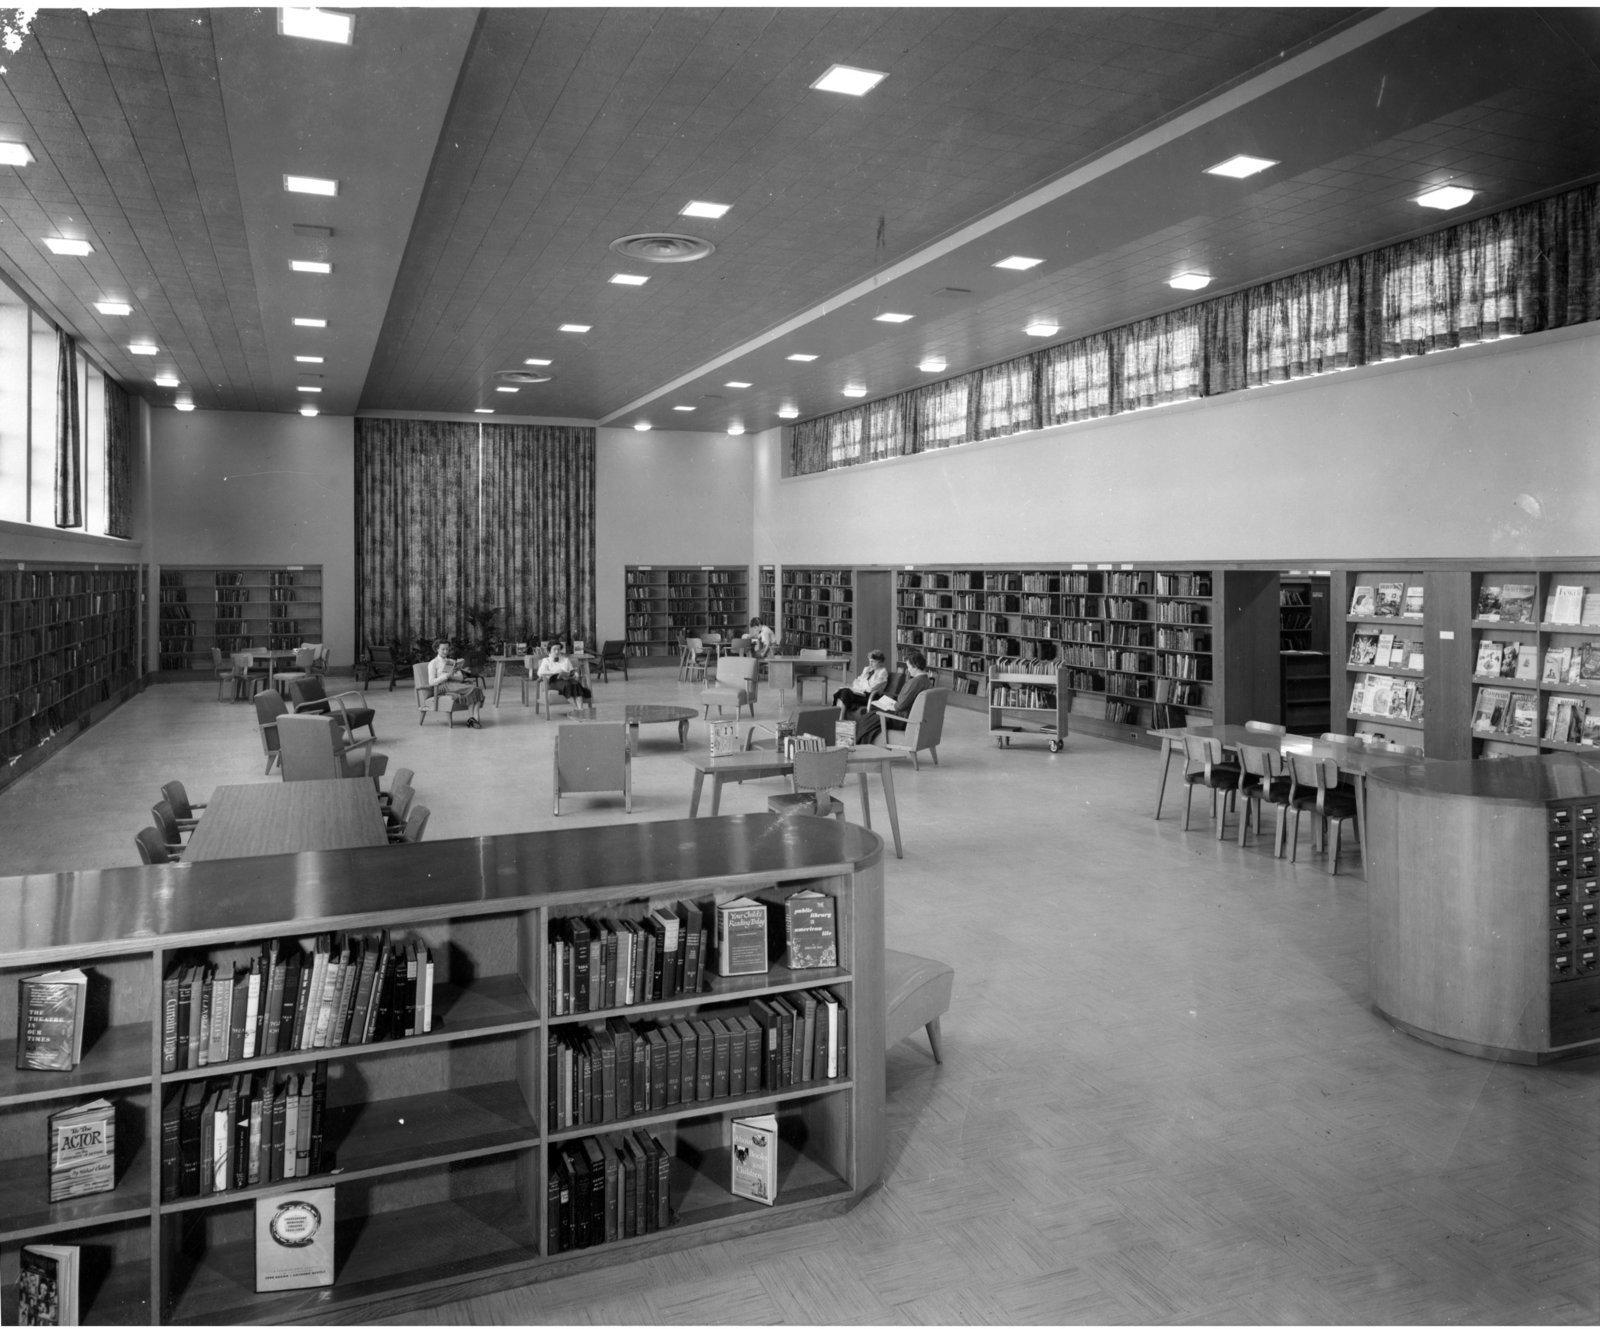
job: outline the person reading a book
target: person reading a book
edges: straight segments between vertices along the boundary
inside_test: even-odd
[[[547,681],[550,688],[570,700],[581,700],[586,706],[591,700],[591,691],[582,683],[574,664],[559,642],[553,642],[544,659],[539,662],[538,677]]]
[[[857,723],[856,741],[859,745],[874,741],[880,730],[897,724],[902,728],[917,696],[932,686],[932,675],[928,672],[925,657],[922,652],[913,652],[907,657],[905,681],[894,696],[882,695],[871,702],[865,715]]]
[[[484,699],[484,694],[479,682],[465,673],[465,661],[449,656],[450,644],[447,640],[441,639],[436,642],[436,656],[428,662],[428,682],[435,690],[436,695],[446,695],[451,697],[456,708],[466,708],[469,713],[467,725],[472,728],[481,728],[480,712]]]
[[[776,635],[773,629],[765,625],[759,617],[755,617],[750,620],[747,636],[750,642],[752,656],[763,660],[769,656],[776,642]]]
[[[840,709],[842,717],[848,719],[868,706],[872,699],[883,692],[889,682],[885,654],[883,650],[874,650],[869,653],[866,667],[849,685],[835,691],[833,701]]]

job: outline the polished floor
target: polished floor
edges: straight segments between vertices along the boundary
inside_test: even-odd
[[[1600,1320],[1600,1057],[1538,1068],[1484,1062],[1426,1046],[1393,1031],[1368,1008],[1364,885],[1359,875],[1328,876],[1323,861],[1276,862],[1267,842],[1245,850],[1151,813],[1154,753],[1075,735],[1058,756],[1033,739],[999,750],[977,712],[952,712],[939,766],[897,773],[906,858],[885,860],[889,944],[949,960],[958,974],[939,1067],[919,1037],[890,1052],[887,1180],[846,1217],[404,1315],[396,1323],[1595,1323]],[[0,874],[137,862],[133,841],[163,780],[178,777],[201,799],[216,785],[265,779],[251,708],[219,703],[205,684],[154,686],[0,795]],[[620,798],[570,798],[551,820],[550,724],[508,696],[480,732],[417,719],[410,690],[379,688],[377,729],[392,766],[411,766],[432,838],[623,820]],[[670,727],[647,728],[635,767],[635,818],[684,816],[691,780]],[[596,688],[602,709],[627,700],[694,702],[695,687],[660,669]],[[727,790],[724,811],[762,810],[776,783]]]

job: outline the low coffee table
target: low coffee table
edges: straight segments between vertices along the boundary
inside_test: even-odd
[[[629,730],[630,750],[637,754],[638,748],[639,727],[644,724],[677,723],[680,748],[686,748],[689,721],[697,716],[698,712],[693,708],[662,704],[628,704],[625,708],[625,720]]]

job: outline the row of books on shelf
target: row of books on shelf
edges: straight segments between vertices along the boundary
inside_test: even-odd
[[[1420,672],[1424,667],[1424,640],[1420,634],[1413,639],[1401,633],[1359,629],[1352,635],[1348,663],[1352,666],[1401,668]]]
[[[1474,732],[1485,735],[1501,734],[1528,740],[1540,738],[1538,694],[1491,686],[1478,688],[1471,725]],[[1547,742],[1591,746],[1600,745],[1600,707],[1591,707],[1580,697],[1547,697],[1542,739]]]
[[[266,1069],[219,1079],[198,1079],[172,1089],[163,1105],[161,1121],[161,1198],[167,1201],[225,1193],[330,1172],[332,1160],[323,1146],[329,1064],[323,1059],[304,1069]]]
[[[993,662],[992,671],[996,674],[1012,674],[1054,676],[1058,671],[1058,663],[1053,660],[1029,656],[1014,655],[996,658]]]
[[[671,1156],[660,1141],[642,1129],[583,1137],[554,1146],[548,1177],[546,1221],[551,1250],[557,1253],[589,1248],[664,1230],[675,1222],[670,1202]]]
[[[1367,674],[1353,687],[1349,711],[1353,715],[1381,718],[1402,719],[1420,723],[1424,715],[1424,693],[1422,681],[1395,678],[1385,675]]]
[[[112,617],[135,613],[137,608],[137,596],[132,590],[118,593],[114,592],[52,596],[36,599],[13,601],[0,600],[0,627],[9,632],[30,628],[72,624],[85,619]]]
[[[59,569],[18,570],[0,573],[0,599],[32,599],[46,597],[62,597],[99,591],[123,590],[136,582],[137,570],[131,569],[83,571]]]
[[[750,1001],[745,1008],[647,1023],[612,1015],[603,1025],[562,1027],[552,1030],[547,1046],[548,1124],[553,1131],[608,1124],[699,1103],[708,1103],[848,1076],[848,1003],[829,989],[804,989]]]
[[[1507,584],[1500,585],[1480,584],[1474,615],[1478,620],[1526,623],[1533,622],[1536,590],[1532,584]],[[1551,584],[1545,603],[1544,624],[1554,626],[1600,626],[1600,591],[1590,591],[1580,584]]]
[[[1484,639],[1479,642],[1474,674],[1478,677],[1505,677],[1527,682],[1537,681],[1549,686],[1600,684],[1600,643],[1547,648],[1543,653],[1542,666],[1535,643]]]
[[[1349,614],[1353,617],[1395,617],[1424,618],[1424,587],[1420,584],[1409,585],[1398,581],[1384,581],[1374,585],[1358,584],[1353,589]]]
[[[209,961],[175,964],[163,983],[162,1067],[166,1073],[268,1056],[374,1042],[432,1032],[435,963],[426,944],[419,940],[391,942],[387,930],[364,935],[325,934],[303,941],[270,939],[248,963],[221,967]]]
[[[1023,709],[1055,709],[1057,705],[1057,689],[1053,686],[1021,686],[997,684],[990,687],[990,705],[994,707],[1005,707]]]

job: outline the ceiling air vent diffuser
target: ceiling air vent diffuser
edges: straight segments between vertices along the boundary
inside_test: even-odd
[[[694,261],[705,257],[714,252],[715,247],[711,242],[692,236],[669,233],[657,233],[625,236],[611,242],[610,249],[627,257],[640,261],[658,263],[677,263]]]
[[[499,381],[512,384],[536,384],[550,382],[553,376],[549,374],[523,369],[507,369],[495,372],[494,377]]]

